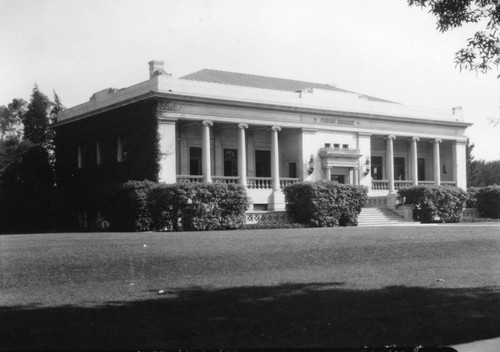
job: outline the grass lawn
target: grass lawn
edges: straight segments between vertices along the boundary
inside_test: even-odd
[[[116,233],[48,234],[0,236],[0,349],[97,349],[237,347],[345,347],[397,345],[449,345],[500,336],[500,225],[430,225],[410,227],[256,230],[186,233]]]

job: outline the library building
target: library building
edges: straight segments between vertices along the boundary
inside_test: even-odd
[[[67,185],[76,184],[85,193],[85,187],[95,183],[148,179],[164,183],[205,182],[237,183],[245,186],[252,203],[250,212],[277,212],[286,209],[282,187],[295,182],[329,180],[340,183],[367,186],[371,201],[385,206],[398,189],[415,185],[452,185],[466,189],[466,129],[472,124],[465,122],[461,107],[442,109],[411,106],[342,89],[334,85],[206,69],[177,78],[170,74],[162,61],[150,61],[147,80],[123,89],[107,88],[93,94],[87,102],[67,109],[58,117],[56,143],[58,184]]]

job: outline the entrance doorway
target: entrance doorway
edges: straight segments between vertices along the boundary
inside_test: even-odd
[[[331,181],[334,181],[334,183],[343,184],[345,184],[345,175],[331,175]]]

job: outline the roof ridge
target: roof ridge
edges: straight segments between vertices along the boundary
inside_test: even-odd
[[[275,76],[267,76],[258,74],[246,73],[231,71],[221,70],[208,68],[204,68],[202,69],[197,71],[180,77],[181,79],[198,73],[204,71],[211,71],[223,73],[233,74],[263,78],[270,79],[268,78],[279,80],[284,80],[292,82],[303,83],[310,83],[316,85],[322,85],[341,90],[346,91],[345,89],[339,88],[334,85],[329,84],[325,83],[320,83],[301,80],[286,78],[279,77]],[[353,93],[355,92],[347,91]]]
[[[244,87],[257,88],[282,91],[295,92],[310,88],[322,89],[337,92],[355,94],[372,101],[391,103],[395,102],[365,94],[348,90],[329,84],[283,78],[271,76],[266,76],[254,74],[204,68],[198,71],[179,77],[179,79],[228,85]]]

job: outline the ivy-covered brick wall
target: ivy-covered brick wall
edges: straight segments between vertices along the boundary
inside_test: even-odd
[[[98,210],[95,205],[100,186],[124,182],[130,180],[150,180],[156,182],[158,178],[159,168],[158,104],[157,99],[148,99],[107,111],[56,127],[56,177],[58,187],[68,193],[73,195],[75,205],[72,214],[67,216],[76,217],[75,213],[82,209],[88,212],[89,222],[93,221]],[[119,138],[122,145],[121,161],[117,160],[118,144]],[[79,145],[81,152],[81,168],[78,167],[78,151]],[[97,143],[99,143],[100,155],[100,166],[97,161]]]

